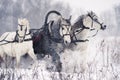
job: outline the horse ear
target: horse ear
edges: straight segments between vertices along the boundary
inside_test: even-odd
[[[71,21],[72,16],[71,14],[68,20]]]
[[[87,15],[91,16],[91,11],[87,11]]]
[[[18,24],[20,22],[20,18],[18,18]]]
[[[94,15],[93,16],[96,14],[92,11],[90,11],[90,15]]]
[[[63,36],[62,29],[60,26],[59,32],[61,36]]]
[[[92,14],[95,12],[91,11],[91,15]]]
[[[53,25],[54,21],[50,21],[48,25],[48,29],[50,33],[51,35],[52,33],[52,29],[51,29]]]
[[[27,21],[27,25],[28,31],[30,28],[30,24],[28,20]]]
[[[62,15],[61,17],[60,15],[59,20],[62,21],[63,19]]]

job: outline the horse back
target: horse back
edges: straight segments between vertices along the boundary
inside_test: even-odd
[[[1,35],[0,40],[0,41],[4,39],[4,40],[13,41],[16,35],[16,32],[5,32],[5,33]]]

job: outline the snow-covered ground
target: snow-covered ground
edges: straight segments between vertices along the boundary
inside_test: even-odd
[[[89,43],[90,43],[88,47],[88,54],[87,61],[88,61],[86,70],[84,71],[86,72],[76,72],[72,69],[74,68],[78,68],[75,70],[79,70],[81,68],[77,67],[76,67],[79,63],[81,59],[78,51],[74,51],[68,50],[61,54],[61,58],[62,63],[63,67],[63,71],[60,73],[51,71],[46,69],[46,67],[51,66],[53,66],[51,62],[51,57],[46,56],[44,59],[43,59],[39,57],[38,62],[38,63],[36,66],[35,64],[30,57],[22,57],[21,60],[20,64],[20,68],[15,68],[15,60],[12,60],[8,59],[7,63],[9,64],[5,65],[3,62],[0,69],[0,80],[120,80],[120,37],[109,37],[107,38],[95,38],[91,39]],[[64,59],[62,55],[65,54]],[[9,68],[5,68],[5,66],[7,67]],[[83,62],[84,64],[84,61]]]

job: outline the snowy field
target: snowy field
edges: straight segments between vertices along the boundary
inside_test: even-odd
[[[75,19],[82,14],[88,13],[86,12],[89,11],[94,11],[97,15],[101,17],[103,21],[107,26],[106,30],[105,31],[100,33],[99,35],[104,37],[99,37],[98,38],[98,34],[95,38],[91,39],[90,39],[87,52],[86,59],[80,55],[81,52],[76,50],[74,51],[66,49],[64,53],[60,54],[61,59],[62,63],[62,72],[58,73],[59,72],[54,72],[54,66],[52,62],[51,56],[46,55],[43,59],[38,55],[37,54],[38,59],[38,63],[34,63],[32,59],[28,56],[25,56],[21,58],[19,68],[16,68],[16,60],[11,58],[12,57],[6,57],[6,61],[4,62],[0,60],[0,80],[120,80],[120,35],[119,30],[120,32],[120,25],[119,27],[120,21],[120,0],[95,0],[91,1],[87,0],[0,0],[0,35],[1,35],[6,32],[12,31],[16,31],[18,18],[27,18],[30,22],[30,24],[31,28],[35,28],[37,29],[42,27],[46,13],[51,10],[55,10],[60,11],[60,12],[63,16],[63,17],[67,18],[71,15],[73,16],[72,19],[73,24]],[[84,72],[81,72],[80,64],[85,62],[83,61],[87,61],[86,65],[88,66],[86,67]],[[110,36],[115,36],[113,37],[109,37]]]
[[[61,54],[61,59],[63,59],[62,56],[63,58],[62,54],[66,54],[66,56],[65,57],[69,59],[62,60],[60,61],[64,61],[62,65],[63,65],[63,70],[61,73],[55,72],[51,70],[49,70],[45,69],[49,66],[53,66],[51,63],[51,58],[47,56],[43,59],[39,57],[38,63],[36,66],[35,64],[30,57],[23,57],[21,60],[20,68],[19,69],[15,68],[15,60],[8,59],[7,63],[10,63],[6,65],[5,64],[6,63],[2,63],[0,71],[0,80],[120,80],[120,38],[118,37],[110,37],[106,38],[99,38],[91,39],[88,49],[89,49],[88,53],[89,52],[87,60],[88,60],[88,65],[87,63],[88,68],[86,69],[84,73],[80,72],[74,72],[73,69],[77,64],[74,63],[77,63],[75,62],[80,60],[80,56],[76,56],[80,53],[78,51],[74,51],[68,50]],[[78,66],[77,69],[79,70]],[[6,69],[5,66],[7,67]],[[4,67],[2,67],[3,65]],[[67,70],[68,69],[70,70]]]

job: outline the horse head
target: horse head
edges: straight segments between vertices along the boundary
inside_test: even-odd
[[[60,23],[59,27],[60,26],[59,32],[62,37],[64,41],[64,44],[67,45],[71,43],[70,30],[71,32],[71,21],[70,23],[71,17],[68,19],[61,18],[60,21],[59,25]]]
[[[86,15],[83,15],[79,17],[77,21],[73,24],[71,32],[72,39],[74,39],[79,42],[89,41],[88,40],[88,38],[87,40],[89,33],[90,32],[91,32],[95,30],[97,31],[96,34],[92,35],[95,36],[97,34],[98,30],[105,30],[106,29],[106,25],[103,24],[99,19],[94,12],[90,12]],[[78,40],[78,38],[80,39],[82,40]]]
[[[25,19],[18,19],[18,27],[17,34],[19,42],[23,42],[25,38],[25,35],[29,34],[29,28],[30,30],[29,21],[28,20],[24,18]]]
[[[48,25],[48,29],[49,33],[53,38],[55,41],[55,38],[58,42],[60,40],[61,41],[62,40],[63,41],[65,45],[69,45],[71,43],[71,39],[70,35],[71,25],[70,21],[71,17],[68,19],[63,18],[61,14],[59,12],[55,11],[52,11],[48,12],[48,13],[46,17],[45,24],[49,24]],[[58,15],[59,16],[57,20],[51,21],[48,23],[47,23],[48,15],[52,13],[54,13]]]
[[[105,30],[106,28],[106,26],[107,25],[103,24],[104,23],[100,21],[98,17],[95,13],[91,11],[92,12],[90,12],[84,17],[83,21],[83,25],[87,27],[92,30],[96,30],[94,29],[101,30]]]

